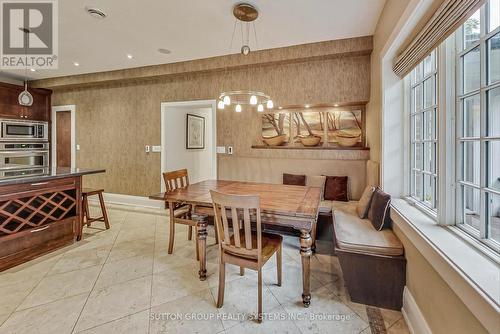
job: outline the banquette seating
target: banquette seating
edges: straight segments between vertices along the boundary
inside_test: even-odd
[[[406,262],[403,245],[389,226],[379,231],[372,224],[368,218],[360,218],[356,209],[358,201],[330,201],[322,199],[319,209],[317,228],[317,235],[320,236],[332,225],[334,249],[336,257],[338,257],[347,289],[353,302],[391,309],[401,310],[403,291],[406,281]],[[377,162],[367,161],[366,178],[367,185],[376,187],[379,183],[379,167]],[[322,186],[316,183],[317,176],[306,176],[306,186]],[[307,180],[316,180],[312,182]]]

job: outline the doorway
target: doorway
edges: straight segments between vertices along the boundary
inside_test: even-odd
[[[76,109],[74,105],[70,105],[66,106],[56,106],[52,108],[52,134],[51,138],[52,150],[52,167],[75,167],[76,156],[75,149],[75,109]]]
[[[216,101],[212,100],[202,100],[200,101],[189,101],[161,103],[161,172],[186,168],[188,170],[190,183],[194,183],[209,179],[217,179],[216,132]],[[203,144],[198,148],[188,148],[188,116],[191,120],[193,117],[199,122],[202,118],[204,123]],[[161,179],[161,192],[166,188]]]
[[[61,111],[56,113],[56,167],[71,167],[71,115],[70,111]]]

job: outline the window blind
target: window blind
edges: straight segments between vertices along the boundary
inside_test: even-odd
[[[484,0],[444,0],[440,6],[423,27],[421,30],[413,34],[414,38],[410,40],[402,50],[398,54],[394,61],[393,70],[399,77],[403,78],[434,49],[460,26],[472,14],[486,1]]]

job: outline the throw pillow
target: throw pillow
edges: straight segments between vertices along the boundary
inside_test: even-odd
[[[380,188],[376,188],[373,194],[368,216],[368,218],[371,222],[374,228],[379,231],[390,226],[390,204],[391,196],[382,191]]]
[[[324,195],[325,200],[342,201],[348,202],[347,186],[348,178],[347,176],[326,176]]]
[[[364,219],[367,217],[371,202],[373,193],[375,191],[375,187],[371,186],[367,186],[364,191],[361,197],[356,206],[356,210],[359,217],[359,218]]]
[[[299,175],[283,173],[283,184],[286,185],[292,185],[305,186],[306,176],[304,175]]]

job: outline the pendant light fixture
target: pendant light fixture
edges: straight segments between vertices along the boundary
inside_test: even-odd
[[[258,112],[263,112],[265,105],[267,109],[271,109],[275,106],[269,95],[259,91],[245,90],[240,90],[238,91],[232,91],[222,92],[219,97],[217,105],[219,109],[225,109],[226,106],[234,105],[234,110],[237,112],[242,112],[243,108],[256,108]],[[255,27],[255,21],[259,15],[258,11],[253,5],[246,3],[235,4],[233,8],[233,13],[235,20],[231,42],[231,47],[233,42],[235,33],[237,29],[238,23],[240,28],[242,45],[240,50],[242,55],[247,56],[250,52],[250,31],[253,27],[256,48],[257,46],[257,35]]]
[[[32,106],[33,102],[33,98],[32,96],[27,89],[27,73],[28,69],[27,62],[27,56],[26,43],[24,43],[25,45],[25,60],[24,58],[25,66],[25,71],[24,90],[19,94],[18,99],[18,101],[19,105],[24,106]],[[27,35],[30,31],[26,28],[20,28],[23,32],[25,35],[25,42],[28,37]]]

